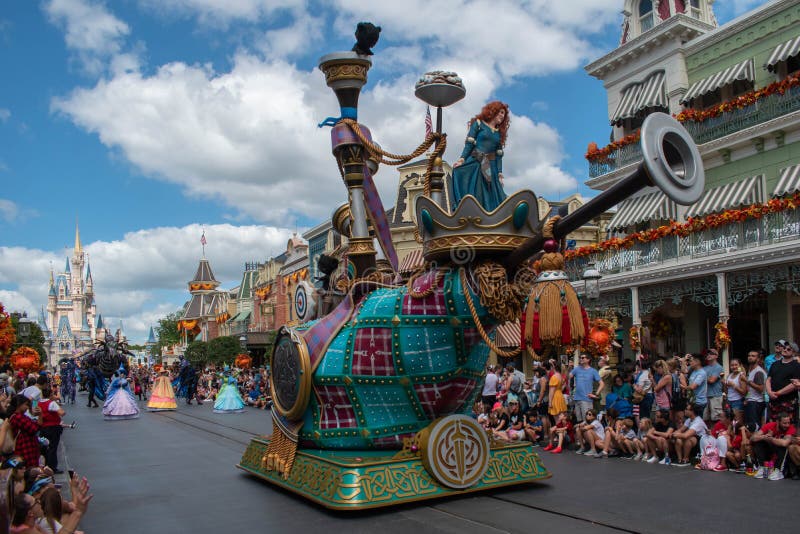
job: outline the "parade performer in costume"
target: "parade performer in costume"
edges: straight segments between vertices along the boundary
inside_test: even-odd
[[[470,120],[470,127],[461,156],[453,165],[453,210],[467,194],[474,196],[486,211],[494,211],[506,197],[503,187],[502,158],[510,121],[508,106],[502,102],[494,101],[485,105],[479,114]]]
[[[216,398],[213,409],[214,413],[240,413],[244,411],[244,402],[238,390],[237,380],[233,375],[226,373],[228,376],[223,385]]]
[[[186,398],[187,404],[191,404],[191,400],[195,397],[196,393],[197,379],[195,370],[189,360],[182,356],[180,358],[180,369],[178,374],[172,382],[175,392],[177,398]]]
[[[139,410],[135,398],[128,385],[127,374],[122,365],[119,370],[115,373],[107,392],[103,408],[104,419],[109,420],[118,420],[139,418]]]
[[[169,379],[169,375],[167,370],[163,369],[155,381],[147,407],[148,411],[158,411],[173,410],[177,409],[177,405],[172,385]]]
[[[76,371],[77,367],[74,359],[71,358],[61,364],[60,374],[61,384],[60,383],[62,403],[74,404],[76,396]]]

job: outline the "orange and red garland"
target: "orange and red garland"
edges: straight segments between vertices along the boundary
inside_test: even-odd
[[[722,322],[718,322],[715,326],[716,333],[715,336],[715,345],[717,350],[721,351],[728,347],[731,343],[731,339],[729,331],[726,323]]]
[[[640,327],[635,325],[629,329],[629,341],[631,350],[637,351],[641,348]]]
[[[789,197],[770,200],[763,204],[755,204],[747,207],[727,210],[717,214],[710,214],[703,217],[690,218],[684,223],[673,221],[668,225],[663,225],[657,228],[633,233],[621,238],[612,238],[599,243],[589,245],[573,250],[569,250],[564,253],[566,261],[610,250],[628,249],[639,243],[647,243],[673,235],[684,237],[697,232],[751,219],[759,219],[769,214],[795,209],[800,205],[800,191]]]
[[[735,110],[740,110],[753,105],[758,101],[774,94],[783,94],[790,89],[800,86],[800,74],[794,74],[758,90],[753,90],[707,109],[702,110],[689,108],[673,116],[680,122],[701,122]],[[638,130],[633,133],[609,144],[599,149],[595,143],[590,143],[585,156],[589,162],[602,162],[607,160],[611,153],[627,145],[640,142],[640,131]]]

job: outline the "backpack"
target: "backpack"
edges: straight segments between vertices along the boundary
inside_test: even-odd
[[[524,378],[524,374],[518,370],[514,370],[509,390],[519,396],[523,390]]]
[[[619,419],[631,417],[633,413],[633,409],[632,405],[628,400],[613,393],[609,393],[606,397],[606,412],[612,408],[617,410]]]
[[[672,373],[672,385],[670,393],[670,408],[676,411],[683,411],[687,405],[687,401],[685,395],[680,387],[680,378],[678,373]]]
[[[709,440],[703,449],[700,464],[700,468],[704,470],[713,470],[721,464],[721,460],[718,449],[713,440]]]

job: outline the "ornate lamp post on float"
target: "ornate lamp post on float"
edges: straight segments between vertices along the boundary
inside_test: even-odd
[[[427,104],[436,107],[436,132],[439,136],[436,141],[436,147],[440,147],[442,130],[442,108],[450,106],[461,100],[465,97],[466,91],[457,75],[451,72],[435,71],[425,74],[415,90],[415,96]],[[437,156],[433,162],[433,167],[430,173],[430,195],[432,200],[449,212],[449,208],[444,202],[443,188],[444,189],[442,158]],[[436,79],[450,80],[455,83],[436,83]],[[433,83],[420,83],[429,79]]]

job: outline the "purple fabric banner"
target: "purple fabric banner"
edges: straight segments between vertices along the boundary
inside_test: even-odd
[[[376,232],[376,236],[381,247],[387,259],[391,264],[395,272],[398,268],[398,257],[391,238],[391,234],[388,221],[380,197],[368,168],[364,165],[364,190],[366,205],[370,219]]]

